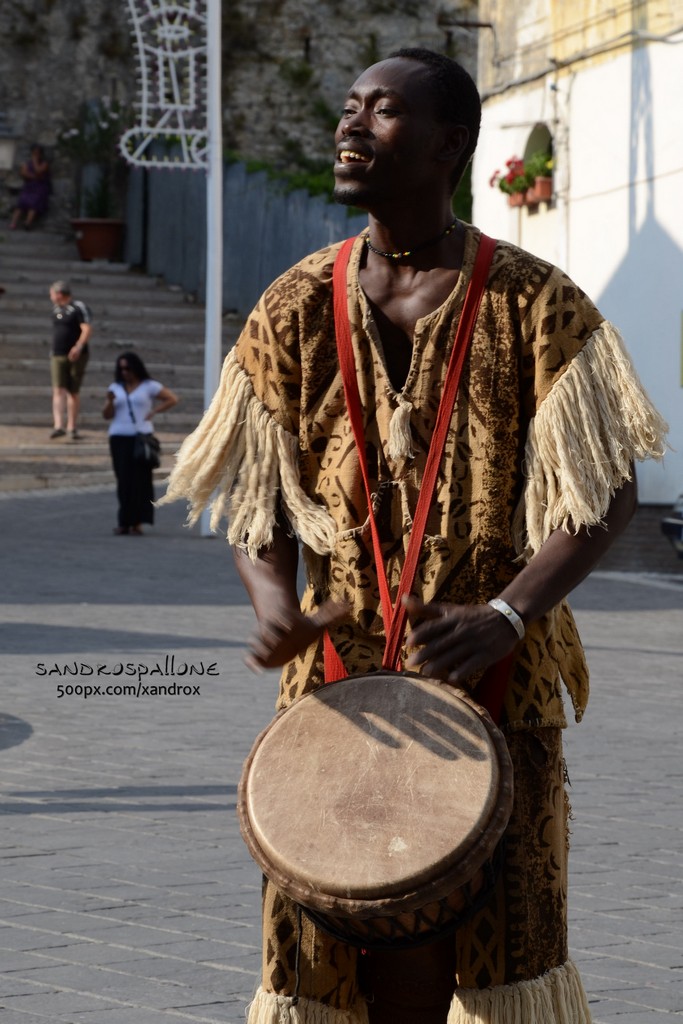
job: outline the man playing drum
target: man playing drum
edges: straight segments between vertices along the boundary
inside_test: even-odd
[[[355,949],[313,925],[271,881],[264,882],[263,980],[249,1011],[249,1024],[475,1024],[584,1024],[590,1020],[586,997],[566,946],[567,817],[561,737],[566,721],[560,685],[568,689],[577,721],[586,709],[589,673],[565,595],[582,580],[629,521],[637,501],[632,460],[663,456],[665,425],[643,392],[617,331],[563,272],[506,242],[497,242],[463,370],[427,521],[412,594],[404,599],[411,625],[401,650],[403,666],[474,694],[486,669],[508,657],[509,674],[500,720],[513,763],[515,794],[500,874],[484,906],[454,933],[419,949],[378,954]],[[333,265],[340,247],[335,244],[301,261],[268,288],[225,362],[220,388],[198,428],[182,447],[164,500],[186,497],[195,519],[214,493],[212,525],[226,515],[239,569],[259,622],[249,659],[252,668],[282,666],[279,708],[324,684],[324,633],[348,674],[372,673],[382,667],[385,627],[366,496],[340,374],[332,296]],[[391,598],[395,600],[453,341],[481,237],[476,227],[454,220],[450,198],[477,145],[481,104],[473,81],[457,63],[429,51],[407,48],[372,66],[351,87],[336,134],[336,200],[368,210],[370,227],[353,244],[346,274],[347,305],[361,408],[371,499]],[[299,546],[303,549],[308,584],[300,603],[296,586]]]

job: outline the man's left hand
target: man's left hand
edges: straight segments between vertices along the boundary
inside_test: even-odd
[[[514,648],[518,641],[514,629],[498,611],[486,604],[460,605],[433,603],[425,604],[413,595],[403,598],[412,628],[406,640],[408,648],[416,648],[406,661],[406,668],[419,668],[424,675],[461,687],[468,677],[500,660]]]

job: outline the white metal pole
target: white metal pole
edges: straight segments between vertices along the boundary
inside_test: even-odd
[[[221,90],[221,0],[207,0],[207,112],[208,146],[206,203],[207,215],[204,380],[204,408],[208,407],[218,386],[222,359],[223,223],[223,164]],[[202,536],[210,536],[209,515],[206,511],[202,516],[200,526]]]

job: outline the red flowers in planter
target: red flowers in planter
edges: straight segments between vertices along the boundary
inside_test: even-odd
[[[496,170],[489,180],[490,187],[497,187],[508,196],[509,206],[537,205],[539,201],[549,201],[552,197],[552,160],[549,154],[539,152],[532,155],[526,163],[517,156],[511,157],[506,163],[506,173]]]
[[[523,196],[530,185],[531,181],[525,170],[524,162],[516,156],[512,156],[506,163],[507,170],[504,175],[500,170],[496,170],[492,176],[489,183],[491,187],[497,187],[503,192],[510,196],[519,194]]]

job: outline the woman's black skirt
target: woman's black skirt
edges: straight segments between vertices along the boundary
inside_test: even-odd
[[[134,460],[133,453],[135,438],[131,436],[117,435],[110,435],[109,440],[113,466],[117,481],[117,494],[119,503],[118,518],[118,526],[126,528],[143,523],[152,524],[154,520],[152,470],[149,465],[139,460]]]

